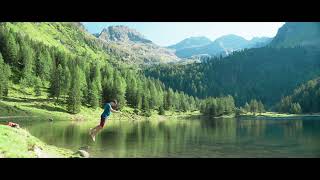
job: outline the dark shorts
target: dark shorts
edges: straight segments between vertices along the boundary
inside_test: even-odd
[[[108,116],[104,117],[101,116],[100,125],[100,127],[104,127],[105,123],[106,119],[107,121]]]

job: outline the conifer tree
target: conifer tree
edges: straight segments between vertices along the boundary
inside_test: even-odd
[[[80,74],[80,69],[77,65],[73,70],[71,74],[71,82],[69,91],[68,95],[67,104],[67,110],[71,113],[75,114],[80,112],[81,102],[81,89]]]

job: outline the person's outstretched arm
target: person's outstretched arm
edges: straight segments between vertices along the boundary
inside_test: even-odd
[[[110,106],[110,107],[111,112],[118,113],[122,113],[119,111],[115,110]]]

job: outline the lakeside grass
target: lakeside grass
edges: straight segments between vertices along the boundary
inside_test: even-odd
[[[287,118],[291,118],[308,117],[320,117],[320,115],[319,113],[311,114],[291,114],[285,113],[269,112],[264,112],[262,113],[257,113],[254,115],[253,113],[249,113],[241,114],[240,117],[255,117],[262,118],[260,117],[269,118],[280,118],[278,119],[285,118],[283,119]]]
[[[80,157],[73,155],[75,153],[66,149],[60,148],[46,144],[30,134],[29,132],[24,129],[18,129],[3,125],[0,125],[0,157],[5,158],[35,158],[38,156],[34,150],[35,147],[40,148],[44,154],[45,154],[49,157],[59,158],[76,157]]]
[[[66,108],[64,104],[55,103],[53,99],[48,99],[47,89],[43,88],[41,90],[41,96],[36,97],[33,88],[22,88],[18,85],[12,83],[10,86],[8,97],[3,99],[0,103],[0,116],[33,116],[40,117],[40,119],[47,120],[51,118],[55,120],[65,120],[88,121],[100,121],[100,116],[103,111],[103,109],[99,107],[95,109],[89,107],[81,106],[81,111],[77,114],[72,114],[68,113]],[[179,117],[194,115],[200,115],[200,111],[190,112],[184,112],[166,111],[164,115],[159,115],[157,110],[152,110],[150,117],[135,114],[133,108],[125,106],[121,110],[123,114],[112,113],[109,120],[119,120],[123,121],[138,120],[146,120],[151,121],[164,120]]]

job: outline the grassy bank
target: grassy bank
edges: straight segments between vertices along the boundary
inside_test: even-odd
[[[17,85],[11,84],[10,88],[8,97],[7,97],[0,101],[0,117],[13,116],[33,116],[40,117],[40,119],[47,120],[51,118],[55,120],[81,120],[90,121],[92,120],[99,121],[100,115],[103,110],[102,108],[98,108],[94,109],[87,107],[81,106],[81,112],[77,114],[72,114],[68,113],[66,108],[63,104],[55,103],[53,99],[48,99],[46,89],[42,89],[41,96],[36,97],[34,92],[32,88],[27,88],[21,89],[21,87]],[[128,107],[126,107],[123,109],[125,113],[121,116],[115,113],[110,117],[117,120],[121,118],[123,120],[133,117],[133,109]],[[142,119],[146,117],[140,116],[134,116],[136,120],[137,119]]]
[[[3,125],[0,125],[0,157],[5,158],[25,158],[48,157],[59,158],[72,157],[76,157],[72,151],[48,145],[41,141],[37,138],[33,136],[27,131],[23,129],[18,129]],[[40,152],[38,152],[41,151],[41,155]]]

